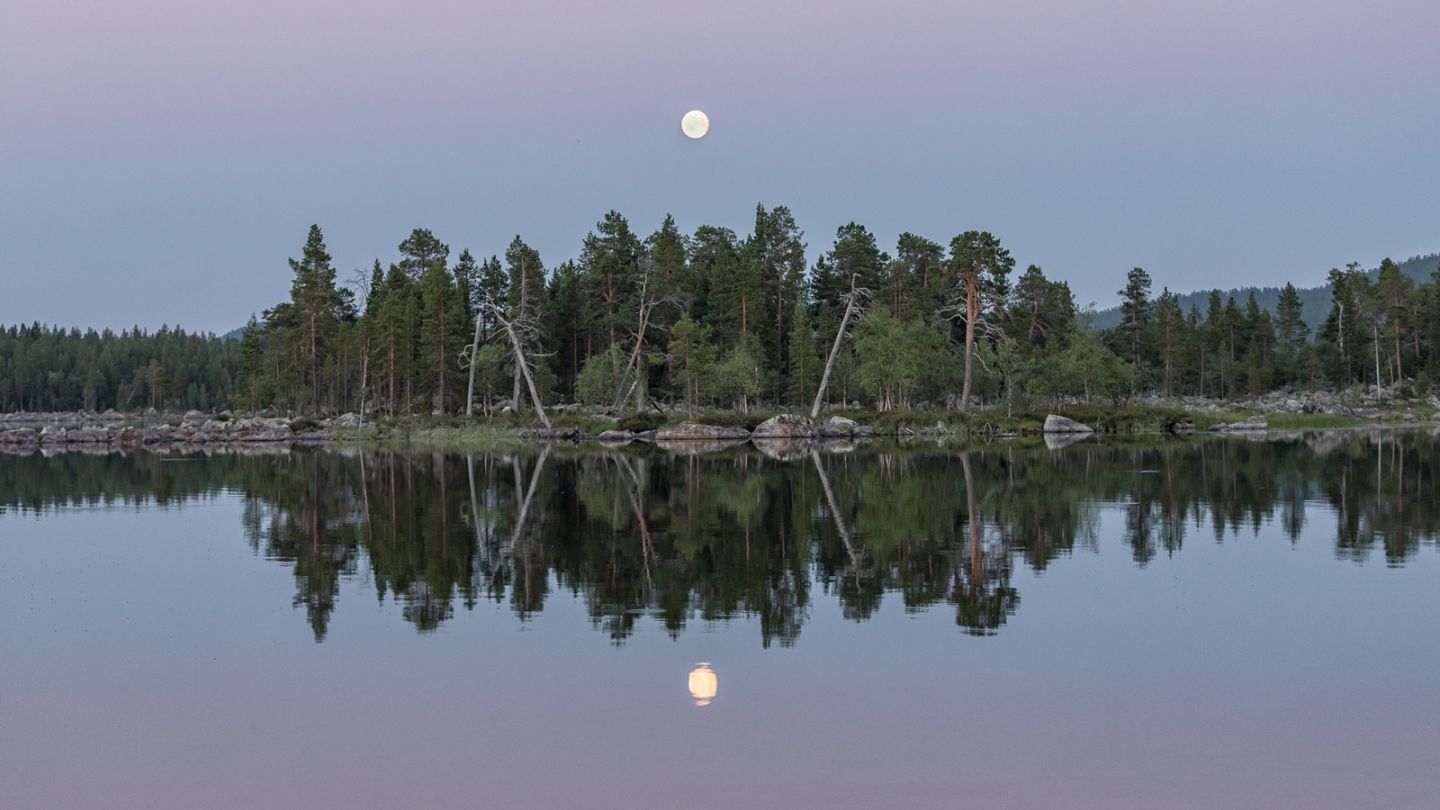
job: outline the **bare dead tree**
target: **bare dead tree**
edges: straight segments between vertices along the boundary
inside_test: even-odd
[[[830,482],[817,450],[811,449],[811,456],[821,483],[828,511],[830,512],[841,540],[850,559],[852,570],[858,580],[862,573],[863,559],[863,551],[856,543],[844,521],[831,487]]]
[[[678,306],[682,303],[677,293],[657,295],[650,285],[650,280],[654,273],[654,261],[648,257],[641,257],[640,262],[642,276],[636,327],[629,331],[634,343],[625,368],[617,379],[617,393],[614,407],[618,409],[633,391],[636,395],[635,410],[643,410],[647,397],[642,383],[644,370],[642,362],[644,343],[654,313],[658,307],[669,305]],[[633,372],[637,375],[627,388],[623,388]]]
[[[508,339],[511,355],[518,375],[522,377],[528,389],[534,410],[545,427],[550,429],[551,423],[546,414],[533,377],[532,370],[535,360],[544,354],[537,352],[527,352],[523,346],[527,341],[533,344],[539,332],[538,314],[527,314],[508,319],[498,306],[491,305],[491,311]],[[469,394],[473,395],[473,384],[480,340],[480,316],[477,315],[474,341],[462,351],[460,357],[462,365],[467,366],[470,374]],[[467,396],[466,415],[473,415],[473,399]],[[518,412],[518,400],[512,402],[512,410]]]
[[[523,499],[520,503],[510,542],[510,546],[512,557],[516,547],[520,544],[524,535],[530,509],[547,459],[551,448],[547,443],[539,455]],[[517,486],[516,495],[519,499],[519,474],[518,457],[514,458]]]
[[[653,593],[654,587],[650,566],[650,560],[654,555],[653,539],[650,533],[641,500],[645,491],[635,470],[623,454],[611,454],[617,465],[627,473],[634,487],[627,490],[632,511],[641,533],[642,549],[642,558],[647,587]]]
[[[465,414],[468,418],[473,415],[475,377],[482,334],[483,313],[477,312],[475,318],[475,326],[472,344],[461,352],[461,365],[468,368],[468,377]]]
[[[368,328],[362,331],[363,337],[362,348],[359,412],[360,426],[363,427],[365,415],[365,400],[368,389],[368,362],[370,354]],[[355,292],[360,301],[367,301],[372,291],[369,277],[361,270],[357,268],[352,271],[352,277],[348,284]]]
[[[816,394],[810,415],[812,419],[817,418],[823,403],[831,375],[843,341],[846,337],[850,322],[863,317],[865,304],[869,299],[870,293],[868,289],[857,286],[857,275],[852,273],[850,290],[845,296],[845,310],[829,354]]]

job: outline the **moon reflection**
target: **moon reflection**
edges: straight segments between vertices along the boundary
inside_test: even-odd
[[[718,684],[717,676],[708,663],[702,661],[688,674],[688,689],[697,706],[708,706],[717,694]]]

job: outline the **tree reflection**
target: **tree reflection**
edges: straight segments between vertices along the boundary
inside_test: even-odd
[[[1139,567],[1182,552],[1188,531],[1209,525],[1217,542],[1274,525],[1297,543],[1305,530],[1322,537],[1333,518],[1335,552],[1343,560],[1364,561],[1376,555],[1399,566],[1440,535],[1440,500],[1434,496],[1437,440],[1421,433],[1324,433],[1275,442],[1202,439],[1145,445],[1085,442],[1057,449],[1009,444],[963,449],[875,444],[839,454],[817,447],[768,456],[746,446],[707,454],[673,454],[646,446],[616,450],[558,447],[467,454],[296,450],[269,454],[199,453],[180,460],[149,454],[0,456],[0,511],[42,512],[61,505],[169,505],[233,490],[243,494],[243,535],[257,554],[286,565],[294,579],[294,606],[302,608],[317,641],[325,639],[345,581],[367,581],[422,633],[485,601],[506,605],[522,621],[541,611],[555,589],[581,596],[594,626],[621,644],[647,616],[677,635],[693,624],[752,617],[764,644],[794,644],[809,616],[816,589],[852,620],[865,621],[891,597],[913,612],[949,603],[965,633],[986,636],[1001,631],[1021,604],[1014,569],[1045,570],[1076,551],[1121,541]]]

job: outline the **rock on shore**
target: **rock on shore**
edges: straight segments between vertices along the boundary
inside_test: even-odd
[[[658,430],[655,437],[657,441],[665,442],[682,441],[707,441],[748,440],[751,435],[750,431],[740,428],[692,423],[684,423],[677,426]]]
[[[297,433],[289,420],[277,417],[215,418],[193,411],[186,414],[178,423],[127,424],[107,415],[99,415],[94,422],[80,420],[85,414],[66,415],[35,427],[13,427],[0,430],[0,446],[23,448],[36,445],[47,448],[76,447],[117,447],[126,448],[152,445],[266,443],[300,441],[323,441],[330,438],[328,422],[307,426]]]
[[[1242,421],[1212,426],[1211,430],[1215,432],[1259,432],[1268,431],[1269,425],[1267,417],[1263,415],[1254,415]]]
[[[779,414],[758,425],[751,436],[756,438],[787,439],[811,438],[817,435],[816,425],[807,417],[789,414]]]
[[[1094,432],[1093,428],[1075,420],[1054,414],[1048,414],[1042,428],[1042,433],[1049,434],[1089,434]]]

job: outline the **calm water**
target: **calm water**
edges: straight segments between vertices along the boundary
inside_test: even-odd
[[[1345,434],[1261,442],[1201,439],[1152,445],[1084,443],[1062,449],[1003,444],[974,448],[870,445],[841,452],[749,447],[685,456],[650,448],[526,450],[512,454],[327,452],[0,456],[0,806],[14,808],[377,807],[1440,807],[1440,553],[1440,441],[1426,433]]]

